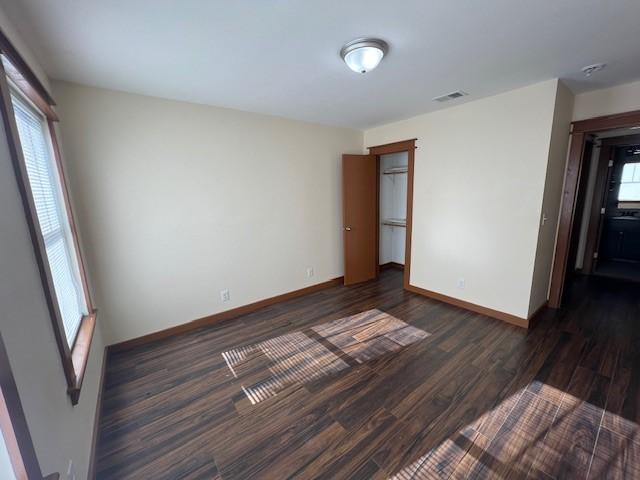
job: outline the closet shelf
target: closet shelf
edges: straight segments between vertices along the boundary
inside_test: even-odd
[[[405,166],[400,166],[398,167],[392,167],[388,169],[383,171],[384,176],[385,175],[391,175],[407,173],[409,169]]]
[[[401,227],[406,227],[406,219],[394,218],[390,218],[386,219],[383,219],[382,222],[383,225]]]

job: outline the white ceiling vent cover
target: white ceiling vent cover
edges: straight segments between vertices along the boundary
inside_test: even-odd
[[[438,102],[444,102],[452,100],[468,95],[466,92],[459,90],[447,94],[436,97],[435,97],[431,100]]]

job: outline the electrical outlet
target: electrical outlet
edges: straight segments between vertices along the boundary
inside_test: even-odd
[[[462,289],[461,290],[465,289],[466,285],[466,282],[464,278],[459,278],[458,281],[457,285],[458,289]]]
[[[230,294],[228,289],[227,289],[220,291],[220,295],[222,302],[226,302],[230,301]]]
[[[306,272],[307,277],[310,278],[314,276],[314,271],[313,267],[307,267]]]
[[[72,460],[70,459],[68,463],[68,466],[66,474],[66,480],[76,480],[77,476],[76,474],[75,467]]]

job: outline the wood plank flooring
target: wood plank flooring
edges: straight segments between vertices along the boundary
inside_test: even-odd
[[[350,287],[336,287],[262,309],[254,313],[110,356],[107,367],[97,454],[97,479],[352,479],[615,478],[640,478],[640,287],[603,279],[579,280],[569,288],[566,306],[559,312],[546,314],[531,332],[402,290],[402,272],[385,270],[378,281]]]

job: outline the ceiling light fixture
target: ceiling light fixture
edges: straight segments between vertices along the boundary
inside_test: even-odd
[[[355,72],[363,74],[369,72],[377,67],[388,50],[388,44],[382,40],[373,38],[359,38],[348,43],[343,46],[340,52],[342,58],[349,68]]]
[[[595,64],[584,67],[581,70],[587,78],[588,77],[589,77],[594,73],[598,72],[602,70],[606,67],[606,64],[602,63],[597,63],[599,64]]]

